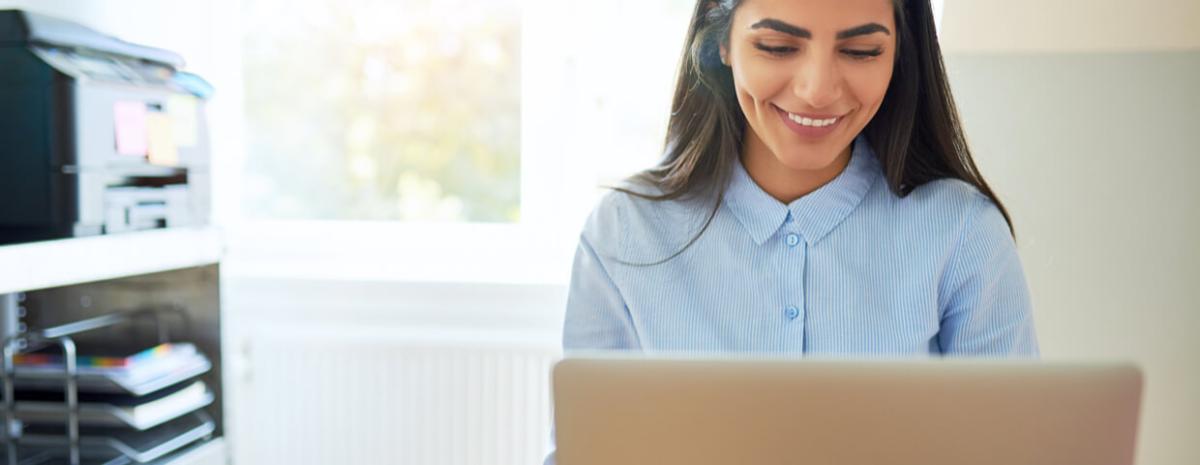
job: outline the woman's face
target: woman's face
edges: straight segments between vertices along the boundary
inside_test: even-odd
[[[733,15],[728,45],[721,48],[723,61],[731,67],[739,102],[752,132],[748,137],[758,137],[782,165],[795,170],[819,170],[829,167],[848,147],[880,108],[892,76],[895,50],[895,31],[892,0],[744,0]]]

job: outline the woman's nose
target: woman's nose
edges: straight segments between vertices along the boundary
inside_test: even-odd
[[[842,97],[843,85],[841,73],[834,58],[828,54],[812,54],[809,59],[802,62],[793,79],[793,91],[797,97],[803,100],[814,109],[826,108],[836,102]]]

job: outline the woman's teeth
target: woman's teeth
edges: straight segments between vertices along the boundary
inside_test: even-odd
[[[826,119],[812,119],[794,114],[788,112],[788,118],[800,125],[812,127],[825,127],[834,124],[838,119],[838,117]]]

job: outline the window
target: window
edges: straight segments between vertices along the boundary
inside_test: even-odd
[[[244,212],[248,218],[281,219],[509,222],[520,218],[520,9],[517,0],[247,0],[243,3],[245,32],[243,44],[247,130],[247,153],[243,188]]]
[[[334,0],[239,0],[244,40],[233,46],[244,61],[235,74],[245,83],[245,151],[233,146],[227,154],[219,207],[230,235],[223,273],[234,276],[393,280],[565,283],[584,217],[608,186],[660,159],[676,73],[694,0],[614,0],[602,2],[575,0]],[[426,113],[442,119],[446,102],[464,106],[469,99],[483,99],[494,114],[479,115],[483,125],[446,132],[423,132],[428,126],[389,123],[391,117],[412,122],[415,105],[430,105]],[[408,71],[406,43],[423,43],[427,54],[445,47],[469,58],[432,69]],[[485,149],[441,158],[421,156],[438,139],[457,145],[460,132]],[[426,87],[421,101],[394,88],[416,88],[415,76],[444,78]],[[362,149],[362,139],[371,139],[370,151]],[[238,98],[227,92],[222,104]]]

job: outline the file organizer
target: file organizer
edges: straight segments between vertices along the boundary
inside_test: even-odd
[[[2,372],[5,423],[12,426],[3,430],[5,460],[10,464],[103,464],[170,463],[175,454],[186,453],[188,447],[211,440],[217,429],[215,419],[203,410],[216,399],[206,385],[194,380],[212,369],[212,364],[199,350],[150,362],[157,372],[130,381],[123,371],[96,369],[83,373],[77,363],[79,352],[75,340],[89,333],[130,324],[149,316],[160,344],[170,342],[160,314],[151,310],[103,315],[10,336],[4,344]],[[181,395],[191,398],[158,409],[157,415],[133,417],[121,407],[100,401],[80,402],[80,392],[91,394],[107,393],[107,399],[147,400],[147,404]],[[60,371],[17,366],[13,363],[15,354],[47,348],[56,347],[61,353]],[[62,395],[49,394],[50,399],[24,400],[17,392],[32,389],[43,391],[57,386]]]
[[[33,281],[13,283],[0,274],[0,334],[4,334],[3,355],[0,365],[0,417],[8,427],[0,426],[0,463],[25,465],[226,464],[228,459],[223,437],[223,385],[221,373],[219,258],[216,254],[200,261],[209,263],[195,266],[191,256],[181,261],[170,257],[195,245],[188,241],[162,241],[145,252],[163,257],[141,270],[126,270],[130,275],[88,282],[87,276],[99,276],[108,268],[101,266],[57,283],[33,276]],[[168,342],[180,346],[192,344],[195,349],[143,373],[132,370],[107,372],[75,363],[77,357],[115,352],[132,353]],[[139,236],[157,232],[137,232],[118,236],[57,241],[53,243],[0,246],[0,264],[12,257],[68,260],[73,256],[52,249],[41,253],[48,244],[76,253],[77,241],[97,241],[91,261],[102,262],[105,254],[123,250],[120,246],[106,247],[112,241],[139,241]],[[35,351],[53,356],[56,369],[15,365],[13,357]],[[13,286],[30,286],[18,292]]]
[[[101,401],[80,401],[78,412],[81,424],[100,426],[121,426],[143,431],[179,417],[181,413],[194,411],[210,405],[215,397],[205,384],[198,381],[162,399],[150,400],[145,404],[130,408]],[[21,400],[19,394],[16,406],[16,417],[27,423],[61,423],[69,411],[62,401]],[[171,396],[177,396],[183,394],[183,400],[172,400]],[[148,413],[137,411],[146,408],[152,411]],[[154,404],[166,401],[166,405],[159,406]],[[159,392],[171,391],[165,389]]]

